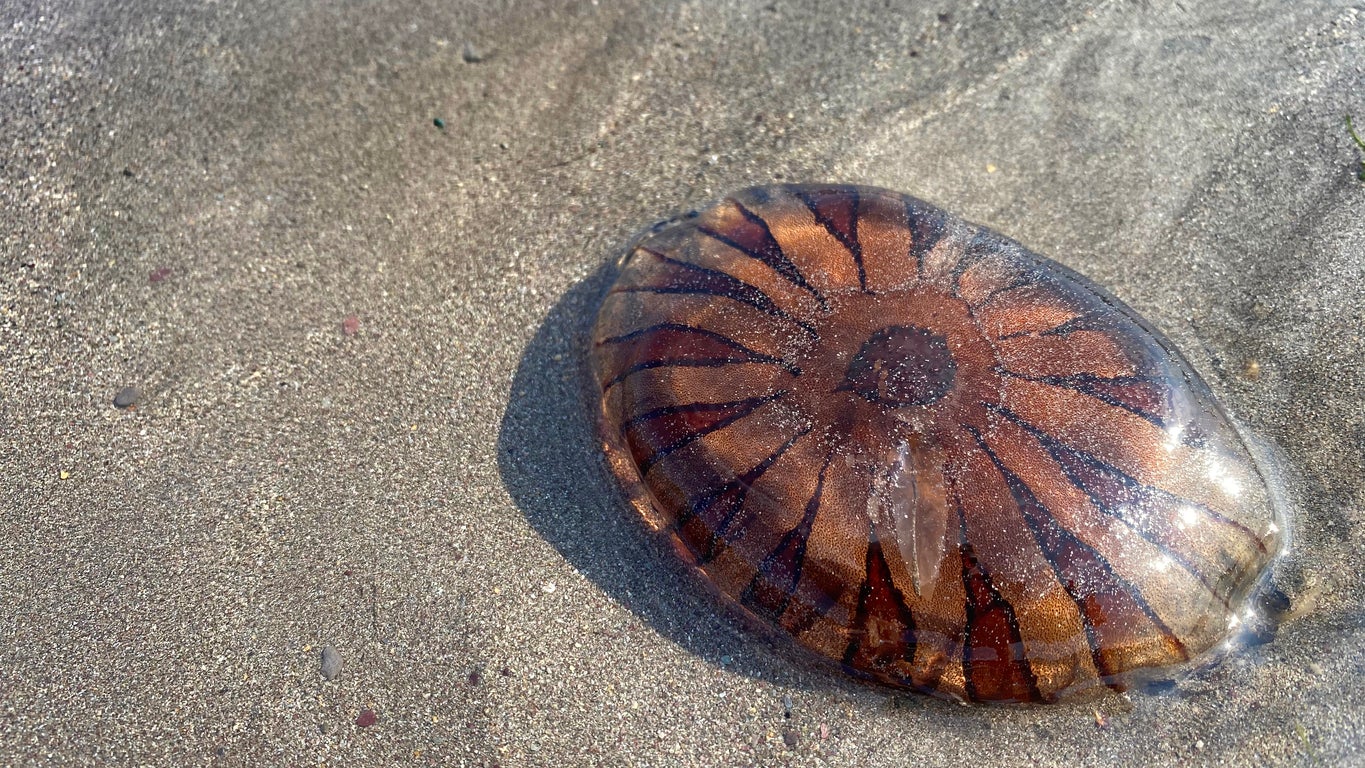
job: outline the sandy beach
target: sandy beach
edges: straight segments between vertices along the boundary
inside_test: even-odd
[[[0,6],[0,535],[0,763],[8,765],[874,766],[1365,765],[1365,180],[1345,115],[1365,124],[1365,11],[1347,2],[1051,2],[930,4],[777,2],[203,2],[57,0]],[[1244,428],[1263,442],[1282,480],[1290,547],[1273,574],[1293,607],[1271,641],[1247,647],[1169,687],[1056,706],[972,708],[856,682],[775,647],[723,613],[633,516],[604,470],[585,393],[585,345],[598,300],[627,241],[653,223],[747,185],[833,180],[902,190],[1004,233],[1098,282],[1166,332]]]

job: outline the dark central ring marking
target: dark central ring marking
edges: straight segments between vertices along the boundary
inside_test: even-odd
[[[945,337],[925,329],[911,326],[888,326],[873,333],[863,345],[848,367],[840,390],[852,391],[871,402],[894,407],[931,404],[941,398],[952,388],[957,368]]]

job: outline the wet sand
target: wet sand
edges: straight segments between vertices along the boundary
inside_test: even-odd
[[[1361,530],[1365,492],[1365,181],[1343,115],[1365,116],[1365,15],[1345,3],[1040,3],[888,9],[883,3],[463,3],[405,0],[381,4],[58,2],[0,9],[0,371],[0,764],[333,765],[1347,765],[1363,760],[1365,615]],[[1091,277],[1167,331],[1241,423],[1281,453],[1293,549],[1275,572],[1296,613],[1275,636],[1158,694],[1140,692],[1060,707],[972,708],[863,685],[795,659],[723,616],[632,518],[603,473],[583,398],[583,343],[611,262],[635,231],[743,185],[818,179],[879,185],[911,193],[1001,231]],[[342,659],[332,680],[320,671],[326,645]]]

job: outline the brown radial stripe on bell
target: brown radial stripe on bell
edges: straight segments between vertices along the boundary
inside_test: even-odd
[[[602,392],[600,421],[611,464],[646,519],[675,537],[679,550],[734,607],[854,674],[883,683],[971,701],[1052,701],[1122,685],[1136,669],[1178,664],[1214,647],[1280,544],[1271,493],[1239,433],[1171,345],[1104,290],[1016,243],[907,196],[879,189],[842,185],[784,185],[743,190],[644,239],[625,260],[601,308],[593,340],[592,365]]]

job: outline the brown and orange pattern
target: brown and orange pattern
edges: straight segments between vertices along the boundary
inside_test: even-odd
[[[1014,242],[905,195],[866,187],[793,185],[743,190],[646,238],[627,255],[597,320],[591,357],[602,394],[601,426],[611,465],[647,522],[674,537],[685,557],[741,609],[859,676],[970,701],[1050,701],[1106,686],[1121,687],[1127,671],[1184,662],[1217,644],[1236,621],[1238,607],[1279,548],[1279,530],[1267,485],[1237,432],[1178,352],[1130,309],[1086,280]]]

